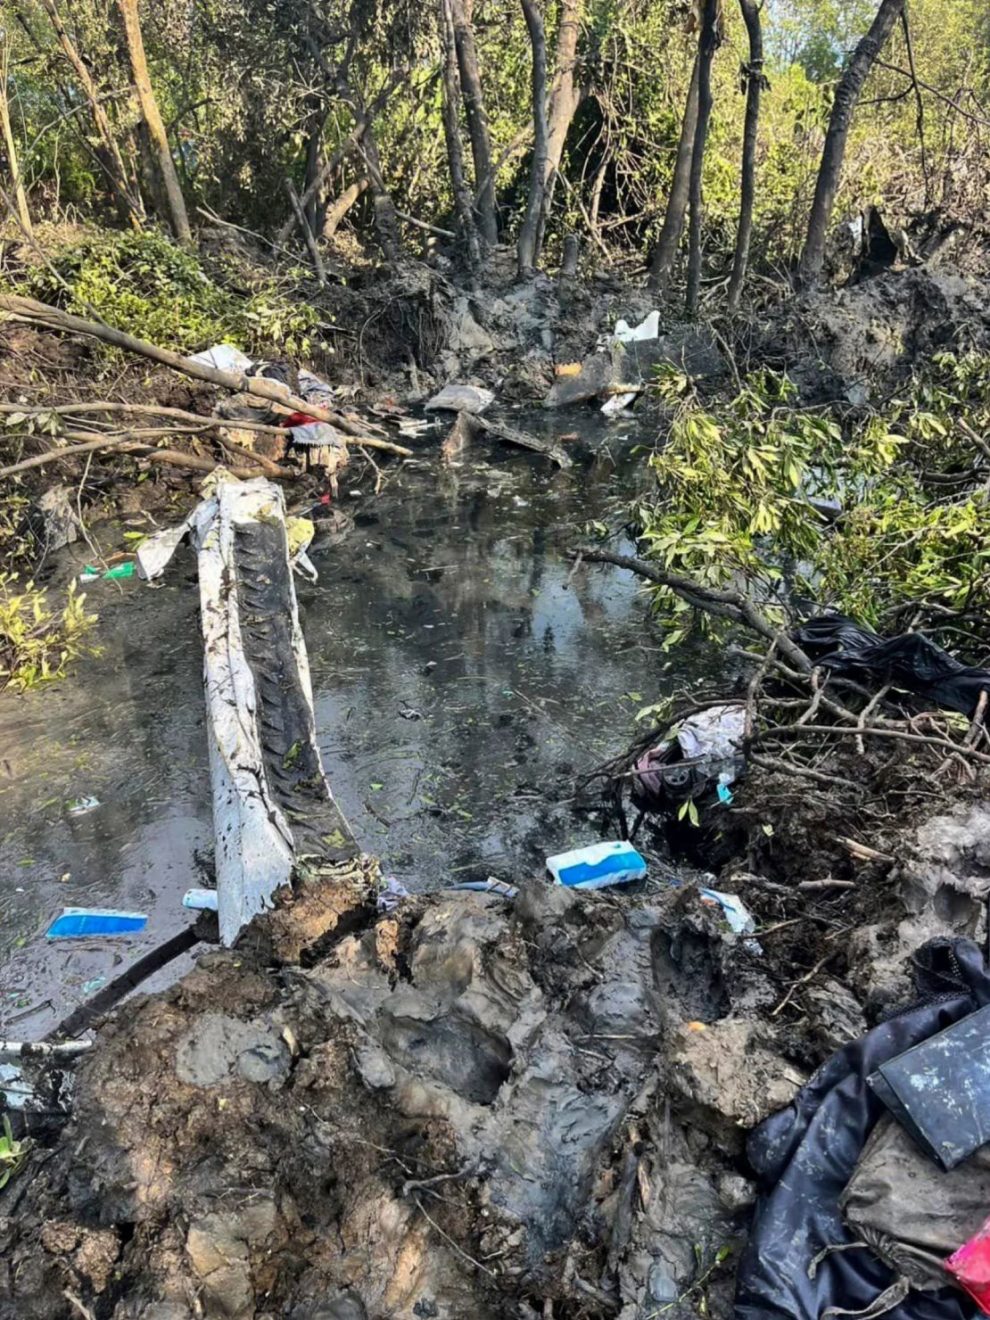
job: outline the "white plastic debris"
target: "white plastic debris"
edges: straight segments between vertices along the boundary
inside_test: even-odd
[[[229,344],[219,344],[192,356],[189,360],[202,365],[229,372],[238,373],[244,373],[252,364],[252,359],[234,346]]]
[[[600,412],[607,416],[614,416],[619,414],[632,404],[638,396],[638,391],[625,392],[612,394],[601,407]]]
[[[218,891],[199,888],[193,888],[185,892],[182,901],[182,906],[190,910],[203,911],[218,911]]]
[[[632,845],[622,840],[595,844],[546,858],[546,866],[556,883],[573,888],[594,889],[627,883],[645,877],[647,863]]]
[[[465,412],[476,415],[482,413],[491,405],[495,397],[492,392],[481,387],[465,384],[448,384],[424,405],[424,411],[443,410],[458,412]]]
[[[700,888],[699,893],[704,906],[721,909],[722,915],[732,931],[736,934],[751,935],[756,929],[756,923],[749,911],[738,896],[707,888]],[[761,954],[763,950],[758,941],[751,939],[745,941],[746,946],[753,952]]]
[[[614,334],[614,339],[621,343],[640,342],[658,339],[659,335],[660,312],[654,309],[637,327],[632,327],[623,319],[617,321]]]

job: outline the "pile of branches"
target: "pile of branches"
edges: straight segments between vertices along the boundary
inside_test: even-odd
[[[664,724],[650,729],[619,757],[596,770],[591,778],[603,781],[612,803],[621,801],[622,787],[634,777],[636,761],[687,716],[734,699],[745,703],[743,753],[748,767],[823,790],[840,805],[854,805],[861,822],[888,821],[913,800],[980,791],[990,783],[990,732],[987,727],[988,688],[981,689],[968,716],[938,708],[899,687],[888,677],[873,689],[858,679],[815,663],[788,628],[775,624],[752,599],[739,591],[712,588],[664,570],[646,560],[597,548],[580,551],[581,560],[613,564],[674,592],[694,608],[735,625],[760,641],[760,649],[732,644],[729,652],[748,666],[749,676],[742,691],[685,698],[672,706]],[[891,795],[901,798],[899,811],[891,812]]]

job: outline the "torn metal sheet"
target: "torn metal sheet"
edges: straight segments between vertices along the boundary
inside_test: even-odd
[[[332,797],[318,750],[308,659],[299,621],[282,492],[266,479],[246,481],[220,480],[183,525],[143,543],[142,577],[159,576],[182,538],[174,535],[185,528],[197,550],[215,836],[215,861],[221,941],[229,947],[252,917],[270,907],[273,894],[290,880],[296,862],[305,856],[336,861],[357,853],[352,834]]]

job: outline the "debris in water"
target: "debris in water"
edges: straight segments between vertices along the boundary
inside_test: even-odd
[[[212,890],[200,888],[191,888],[183,895],[182,904],[184,908],[200,911],[218,911],[218,894],[216,890]]]
[[[488,408],[494,401],[495,395],[487,389],[467,384],[452,384],[445,386],[423,406],[425,411],[443,410],[455,412],[464,412],[476,415]]]
[[[100,800],[94,796],[87,796],[75,799],[67,803],[67,810],[69,815],[74,816],[82,816],[100,807]]]
[[[144,914],[106,909],[95,909],[70,907],[64,909],[61,915],[52,922],[46,933],[47,939],[70,938],[81,938],[101,936],[113,936],[138,933],[147,925],[148,917]]]
[[[732,931],[737,934],[752,934],[756,929],[756,924],[749,911],[736,894],[729,894],[702,887],[699,891],[703,905],[713,908],[719,908]],[[756,941],[748,941],[756,950],[762,951]]]
[[[627,883],[645,877],[647,869],[645,860],[629,843],[616,841],[590,845],[546,858],[546,866],[557,884],[572,888],[594,889]]]

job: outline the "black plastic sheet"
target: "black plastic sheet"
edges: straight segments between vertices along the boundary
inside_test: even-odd
[[[877,686],[887,682],[922,698],[926,702],[973,717],[982,691],[990,691],[990,670],[964,665],[921,633],[906,633],[886,640],[846,616],[836,614],[813,617],[794,632],[793,639],[816,664],[835,673]]]
[[[814,1280],[808,1277],[810,1263],[823,1248],[855,1241],[844,1224],[838,1201],[853,1172],[867,1138],[886,1108],[867,1083],[867,1077],[880,1065],[990,1002],[990,975],[978,947],[970,941],[942,939],[927,943],[915,957],[915,978],[920,1001],[844,1047],[825,1064],[786,1109],[770,1117],[750,1135],[748,1154],[761,1186],[753,1229],[738,1275],[735,1320],[817,1320],[829,1306],[864,1310],[893,1282],[893,1272],[866,1248],[831,1254],[819,1264]],[[970,1320],[981,1313],[959,1290],[949,1288],[929,1293],[915,1292],[888,1314],[891,1320]]]

